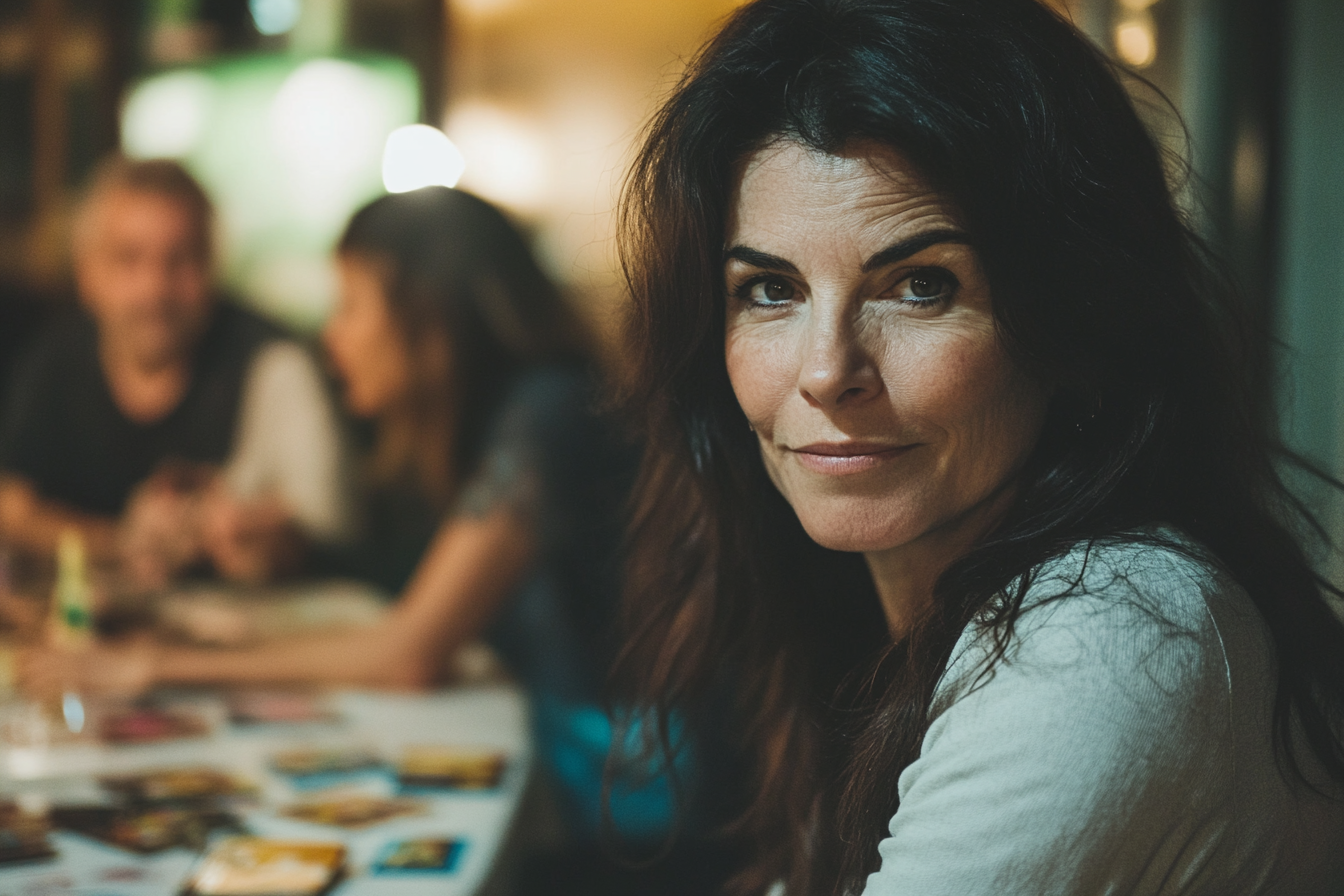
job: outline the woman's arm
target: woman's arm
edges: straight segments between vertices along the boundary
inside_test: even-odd
[[[432,683],[455,648],[479,634],[532,565],[536,547],[530,516],[506,503],[480,516],[459,514],[445,520],[402,597],[383,622],[368,628],[280,640],[245,649],[220,650],[156,645],[145,641],[120,645],[100,645],[77,654],[42,649],[30,652],[22,660],[21,673],[27,689],[47,693],[64,690],[138,692],[163,683],[237,683],[296,682],[393,687],[422,687]]]

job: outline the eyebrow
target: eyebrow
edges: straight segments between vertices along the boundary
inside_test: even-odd
[[[971,245],[969,237],[964,231],[950,228],[944,228],[924,232],[894,243],[875,253],[863,263],[861,270],[866,273],[903,260],[931,246],[946,243]],[[739,245],[730,248],[724,252],[724,261],[737,260],[765,270],[775,270],[795,274],[799,273],[797,267],[786,259],[745,246]]]

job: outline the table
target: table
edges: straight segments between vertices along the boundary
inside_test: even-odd
[[[469,896],[490,888],[514,830],[533,766],[526,697],[514,684],[490,683],[416,694],[346,691],[327,696],[340,720],[240,727],[229,723],[222,699],[205,694],[195,696],[206,715],[214,711],[213,730],[208,736],[153,744],[112,746],[88,741],[43,747],[0,747],[0,796],[24,800],[79,801],[98,789],[95,776],[160,768],[205,765],[238,773],[260,784],[260,804],[240,813],[249,831],[262,836],[314,840],[339,840],[346,843],[348,875],[332,892],[334,896]],[[446,791],[425,797],[430,814],[393,819],[355,832],[281,817],[275,810],[301,793],[294,783],[268,769],[268,758],[280,750],[302,746],[367,746],[392,759],[407,745],[483,746],[504,752],[508,761],[498,788],[487,791]],[[56,830],[50,838],[59,855],[53,860],[0,867],[0,896],[163,896],[176,892],[197,855],[181,847],[142,857],[76,834]],[[389,842],[420,837],[459,837],[467,844],[455,871],[449,874],[375,877],[366,872],[375,854]],[[388,776],[371,775],[351,785],[390,794],[394,781]]]

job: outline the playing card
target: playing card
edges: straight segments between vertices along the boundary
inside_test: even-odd
[[[272,840],[252,837],[236,837],[221,842],[208,853],[188,879],[186,892],[202,896],[315,896],[330,887],[338,878],[344,866],[345,847],[338,843]]]
[[[49,825],[48,819],[42,814],[28,812],[15,803],[8,801],[0,801],[0,864],[4,864],[49,858],[54,856],[55,852],[47,840]]]
[[[52,810],[53,825],[135,853],[147,854],[178,846],[196,850],[203,849],[211,832],[222,829],[239,830],[239,820],[229,813],[176,808],[134,808],[90,806],[86,807],[59,807]]]
[[[102,740],[111,743],[144,743],[176,739],[206,736],[209,732],[209,723],[199,714],[186,709],[166,709],[150,707],[138,707],[107,714],[99,720],[98,731]]]
[[[426,814],[427,808],[420,800],[401,798],[386,798],[354,793],[348,793],[295,803],[281,810],[279,815],[302,821],[351,829],[365,828],[397,817]]]
[[[219,797],[247,795],[256,790],[251,783],[235,775],[207,767],[182,767],[158,769],[134,774],[102,777],[98,782],[107,790],[133,803],[197,803]]]
[[[447,789],[488,789],[497,786],[505,765],[504,755],[496,750],[438,746],[407,747],[397,767],[399,784],[404,788]]]
[[[463,840],[443,838],[428,838],[397,841],[387,844],[380,852],[370,868],[371,873],[387,875],[414,873],[451,873],[455,871],[465,847]]]

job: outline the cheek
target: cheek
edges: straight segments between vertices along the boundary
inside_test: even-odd
[[[907,416],[938,432],[943,442],[942,465],[961,484],[976,491],[996,487],[999,480],[1017,466],[1034,442],[1044,416],[1046,392],[1018,370],[995,338],[988,334],[967,335],[921,351],[909,351],[901,365],[906,374],[889,378],[898,408],[903,405]]]
[[[765,438],[773,432],[776,415],[797,385],[797,361],[787,334],[781,327],[762,325],[758,327],[730,328],[725,338],[725,358],[729,379],[739,404],[751,425]]]

